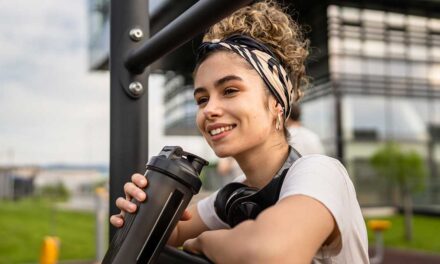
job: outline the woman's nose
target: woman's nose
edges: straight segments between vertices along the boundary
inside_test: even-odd
[[[203,112],[206,117],[206,118],[210,119],[221,116],[223,114],[223,110],[221,102],[218,99],[211,97],[208,102],[205,106]]]

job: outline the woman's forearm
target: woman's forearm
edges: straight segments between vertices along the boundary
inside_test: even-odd
[[[252,232],[253,221],[247,221],[232,229],[224,229],[204,232],[200,236],[185,243],[184,247],[189,250],[195,253],[203,254],[216,263],[226,263],[230,264],[237,263],[243,264],[250,263],[256,263],[256,259],[258,256],[256,253],[253,234],[256,232]]]
[[[183,247],[193,252],[204,254],[216,263],[310,263],[317,251],[330,235],[335,226],[332,216],[324,206],[314,199],[300,195],[286,198],[274,206],[267,209],[260,214],[256,220],[250,220],[243,222],[232,229],[226,230],[208,231],[203,233],[198,237],[185,243]]]

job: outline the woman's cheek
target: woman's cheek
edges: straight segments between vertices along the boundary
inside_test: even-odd
[[[197,128],[202,135],[204,135],[203,130],[204,130],[203,127],[203,121],[202,116],[200,112],[200,109],[199,111],[196,115],[196,124]]]

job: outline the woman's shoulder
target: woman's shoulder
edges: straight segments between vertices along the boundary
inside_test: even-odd
[[[294,182],[303,181],[311,183],[313,182],[317,184],[325,182],[332,182],[334,185],[338,183],[342,185],[351,184],[351,180],[346,169],[342,163],[338,160],[332,157],[320,154],[311,154],[303,156],[296,161],[291,167],[287,173],[286,178],[290,182]]]
[[[293,164],[291,168],[301,168],[311,166],[309,167],[317,168],[324,167],[329,168],[327,167],[332,167],[345,170],[345,168],[339,160],[329,156],[321,154],[309,154],[301,157]]]

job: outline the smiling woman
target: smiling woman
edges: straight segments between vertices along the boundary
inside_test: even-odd
[[[178,246],[183,245],[186,250],[198,254],[203,254],[217,263],[368,263],[367,241],[366,230],[353,185],[344,167],[337,160],[321,155],[300,156],[287,142],[288,134],[285,127],[285,120],[289,117],[291,105],[301,97],[303,86],[307,84],[304,64],[307,54],[307,41],[303,39],[300,27],[273,2],[259,2],[242,9],[212,27],[206,35],[198,50],[197,63],[194,73],[194,98],[198,108],[196,122],[199,130],[218,157],[233,157],[238,163],[244,174],[228,185],[188,209],[174,230],[167,244]],[[132,196],[141,201],[147,198],[140,189],[147,185],[147,179],[136,173],[124,187],[127,198],[118,198],[116,203],[122,212],[110,218],[112,224],[120,228],[124,222],[123,213],[136,211],[136,206],[129,201]]]

